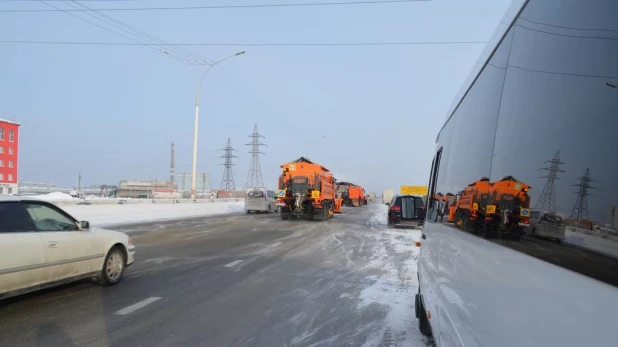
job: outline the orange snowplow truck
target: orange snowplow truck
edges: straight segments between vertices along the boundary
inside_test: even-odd
[[[342,198],[343,205],[357,207],[368,204],[367,203],[365,191],[362,187],[352,183],[348,182],[337,182],[337,195]]]
[[[368,204],[367,203],[364,190],[361,186],[353,185],[355,186],[350,186],[348,190],[348,196],[351,202],[352,206],[357,207]]]
[[[335,180],[333,175],[329,170],[322,166],[312,162],[306,158],[302,157],[294,161],[281,166],[283,171],[278,181],[277,204],[281,210],[281,218],[285,220],[290,219],[296,219],[300,217],[308,218],[325,221],[332,217],[335,212],[341,212],[341,199],[335,199]]]
[[[511,237],[518,241],[524,233],[524,228],[529,227],[530,198],[528,194],[530,186],[518,181],[513,176],[508,176],[491,184],[488,179],[484,178],[465,187],[460,196],[455,214],[455,223],[467,230],[471,229],[475,232],[482,232],[486,238],[495,234]]]

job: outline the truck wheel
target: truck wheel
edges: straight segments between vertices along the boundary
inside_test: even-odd
[[[420,297],[418,301],[419,305],[419,317],[418,321],[419,329],[422,334],[426,336],[431,336],[432,334],[429,320],[428,320],[424,306]]]

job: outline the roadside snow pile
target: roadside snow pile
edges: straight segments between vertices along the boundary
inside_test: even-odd
[[[372,251],[372,255],[365,267],[365,271],[376,272],[380,274],[366,277],[370,285],[362,290],[359,296],[358,309],[362,310],[374,305],[381,307],[386,313],[383,324],[373,332],[366,342],[365,346],[375,346],[385,339],[390,339],[400,346],[414,346],[420,338],[427,343],[427,339],[423,338],[416,327],[416,320],[414,312],[414,298],[418,290],[417,267],[419,248],[415,246],[415,242],[419,240],[422,232],[418,229],[387,229],[386,220],[386,206],[376,206],[369,221],[371,228],[375,230],[376,246]]]
[[[30,197],[42,200],[51,201],[59,201],[70,200],[74,200],[75,198],[68,194],[60,192],[55,192],[47,194],[41,195],[28,196]]]
[[[66,211],[77,219],[89,221],[94,226],[99,227],[146,222],[210,216],[232,213],[243,211],[244,207],[244,201],[237,202],[217,202],[209,204],[141,204],[131,205],[127,204],[119,205],[88,205],[62,206]]]

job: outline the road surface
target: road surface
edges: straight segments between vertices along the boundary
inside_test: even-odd
[[[239,214],[180,221],[135,225],[115,228],[132,234],[137,248],[136,263],[128,269],[122,282],[116,286],[103,288],[87,282],[69,285],[0,302],[0,346],[279,346],[426,346],[432,343],[420,334],[414,314],[414,295],[417,290],[416,265],[418,250],[412,243],[420,238],[419,230],[386,230],[386,207],[379,203],[357,208],[349,208],[329,221],[284,221],[276,214]]]

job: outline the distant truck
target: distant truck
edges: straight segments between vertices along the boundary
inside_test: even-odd
[[[277,204],[280,208],[282,220],[297,219],[300,217],[311,218],[317,220],[326,221],[336,213],[341,213],[341,199],[336,199],[335,192],[335,180],[333,174],[327,169],[319,164],[314,163],[303,157],[286,164],[281,165],[282,173],[279,178],[277,196]]]
[[[382,200],[384,204],[390,204],[394,196],[394,190],[392,189],[384,189],[382,195]]]
[[[369,202],[374,202],[376,197],[376,194],[374,193],[368,193],[366,197],[366,200]]]
[[[356,207],[362,206],[367,204],[366,194],[364,188],[356,184],[348,182],[337,182],[337,196],[342,199],[342,204],[347,206]]]

